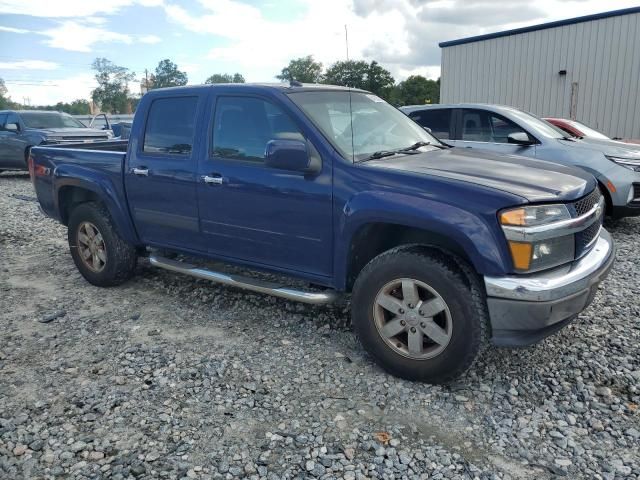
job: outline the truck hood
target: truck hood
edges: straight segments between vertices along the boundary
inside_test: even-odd
[[[64,138],[69,137],[73,138],[88,137],[92,138],[97,137],[102,137],[106,138],[108,135],[106,131],[92,128],[56,128],[40,129],[36,128],[34,129],[28,129],[28,130],[41,133],[48,137],[62,137]]]
[[[432,176],[437,176],[471,183],[507,192],[521,197],[531,202],[572,201],[592,191],[597,186],[593,176],[581,170],[544,161],[513,155],[506,155],[473,149],[451,148],[444,150],[433,150],[418,154],[389,157],[364,163],[367,165]]]
[[[635,144],[631,144],[613,140],[597,139],[584,137],[586,138],[571,141],[559,140],[563,145],[574,148],[580,148],[594,150],[601,152],[606,155],[627,158],[640,158],[640,145]]]

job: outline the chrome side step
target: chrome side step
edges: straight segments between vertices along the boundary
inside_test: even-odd
[[[226,285],[233,286],[290,300],[311,304],[326,304],[334,302],[337,297],[337,292],[330,290],[323,292],[309,292],[293,289],[274,282],[271,282],[219,272],[202,268],[183,262],[173,260],[159,256],[152,255],[149,258],[151,265],[171,271],[181,273],[195,277],[212,281]]]

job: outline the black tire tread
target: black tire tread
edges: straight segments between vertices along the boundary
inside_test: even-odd
[[[96,275],[87,276],[83,270],[82,266],[74,255],[74,262],[87,281],[97,286],[107,287],[120,285],[130,279],[133,275],[137,261],[137,255],[135,247],[128,243],[120,237],[107,209],[101,202],[86,202],[75,206],[70,215],[69,222],[68,237],[70,248],[74,248],[74,227],[79,221],[74,217],[93,213],[99,216],[107,231],[103,232],[103,237],[107,234],[112,238],[104,240],[110,242],[113,253],[108,255],[108,262],[113,262],[107,274],[101,275],[96,279]]]
[[[426,259],[440,267],[453,282],[460,281],[468,290],[468,297],[471,304],[470,308],[478,314],[478,321],[472,323],[473,332],[470,336],[474,339],[474,343],[457,367],[447,371],[435,378],[430,378],[429,382],[437,384],[450,382],[466,372],[484,352],[489,344],[490,328],[489,316],[484,292],[480,280],[471,267],[462,260],[440,250],[420,245],[402,245],[384,252],[371,260],[360,272],[354,285],[353,292],[357,292],[361,282],[376,269],[380,268],[387,264],[391,264],[397,261],[397,255],[410,255],[417,261]],[[415,380],[422,380],[422,378],[402,374],[404,378]],[[383,365],[380,358],[376,358],[379,364]],[[374,357],[376,353],[370,352]]]

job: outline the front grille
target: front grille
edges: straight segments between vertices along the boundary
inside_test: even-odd
[[[570,209],[573,209],[574,216],[577,217],[583,215],[593,209],[594,206],[597,205],[601,198],[601,194],[598,188],[595,188],[590,194],[575,202],[570,205]]]
[[[633,190],[634,194],[633,195],[633,199],[630,203],[630,205],[635,206],[640,206],[640,184],[634,182],[633,186]]]
[[[595,244],[594,240],[598,234],[601,228],[603,222],[604,212],[601,212],[600,217],[592,224],[584,230],[575,234],[575,257],[580,258],[590,251]],[[573,217],[579,217],[589,212],[601,201],[602,195],[599,189],[595,188],[590,194],[568,205],[570,211]]]
[[[576,245],[576,258],[580,258],[590,250],[594,243],[594,240],[599,233],[602,226],[602,217],[599,219],[586,229],[582,231],[577,233],[575,237]]]

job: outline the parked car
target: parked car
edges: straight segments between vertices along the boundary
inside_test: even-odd
[[[157,89],[144,95],[134,118],[130,141],[97,146],[33,147],[29,167],[42,211],[66,225],[71,255],[81,274],[95,286],[117,285],[132,277],[138,256],[148,255],[151,266],[311,304],[332,303],[341,292],[351,292],[352,323],[364,347],[387,371],[405,378],[443,383],[465,372],[489,337],[495,345],[528,345],[564,327],[592,302],[599,282],[607,275],[614,259],[614,244],[602,224],[604,201],[592,175],[577,169],[512,156],[447,147],[386,102],[366,91],[328,86],[275,86],[240,84]],[[200,263],[209,259],[281,274],[317,286],[309,289],[226,273]],[[190,256],[192,261],[166,257],[164,251]]]
[[[112,136],[110,132],[87,128],[82,123],[65,113],[50,111],[27,110],[23,111],[4,110],[0,112],[0,171],[4,170],[27,169],[27,160],[30,148],[35,145],[77,142],[92,142],[102,140],[108,140]]]
[[[582,168],[595,176],[606,199],[607,213],[615,218],[640,215],[640,147],[616,142],[604,142],[572,138],[556,127],[529,113],[507,106],[475,104],[413,106],[401,107],[401,110],[423,127],[428,127],[436,136],[457,147],[478,148],[506,154],[514,154]]]
[[[598,131],[587,126],[582,123],[575,120],[556,118],[544,118],[544,120],[563,130],[566,133],[573,137],[583,139],[590,139],[608,141],[620,141],[624,143],[640,144],[640,139],[633,139],[611,138]]]

